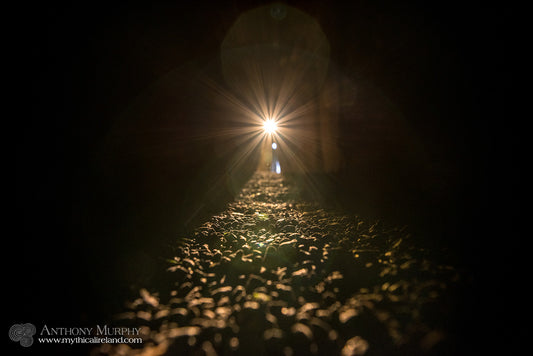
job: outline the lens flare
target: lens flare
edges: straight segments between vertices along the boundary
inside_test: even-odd
[[[305,174],[316,171],[321,163],[324,140],[333,141],[329,130],[320,131],[325,124],[329,129],[329,111],[334,112],[336,100],[329,100],[327,105],[331,104],[333,109],[324,109],[324,84],[329,82],[329,43],[318,22],[310,16],[293,7],[269,5],[250,10],[240,16],[227,33],[221,45],[220,62],[224,83],[208,76],[201,77],[210,90],[210,96],[206,98],[216,104],[213,111],[217,117],[224,117],[225,123],[222,130],[217,129],[213,135],[223,135],[232,141],[232,147],[238,148],[229,170],[235,171],[242,168],[251,159],[257,159],[257,168],[281,174],[283,162],[283,173],[297,172]],[[332,98],[336,93],[335,86],[329,84],[330,89]]]
[[[272,134],[276,132],[277,128],[277,126],[276,122],[272,119],[269,119],[265,121],[264,120],[263,127],[266,133]]]

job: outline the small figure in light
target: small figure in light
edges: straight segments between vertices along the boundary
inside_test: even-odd
[[[278,174],[282,173],[281,172],[281,168],[280,163],[278,158],[277,149],[278,146],[276,142],[273,142],[271,146],[272,148],[272,160],[271,171],[275,172]]]

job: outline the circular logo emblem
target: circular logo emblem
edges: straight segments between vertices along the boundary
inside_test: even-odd
[[[29,323],[23,324],[14,324],[9,330],[9,336],[12,341],[19,342],[21,346],[26,347],[30,347],[33,343],[33,336],[36,332],[36,328],[33,324]]]

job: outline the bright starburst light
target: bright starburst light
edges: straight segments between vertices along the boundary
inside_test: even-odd
[[[287,6],[280,8],[268,5],[244,12],[229,30],[221,45],[220,63],[224,84],[213,78],[203,77],[212,91],[207,98],[214,99],[216,115],[224,118],[224,127],[215,131],[214,135],[223,135],[232,141],[232,147],[238,148],[228,169],[235,170],[242,166],[254,155],[262,168],[268,167],[277,173],[281,172],[280,161],[284,166],[284,171],[306,172],[318,166],[322,154],[320,141],[324,136],[319,131],[328,117],[321,108],[322,102],[321,98],[329,67],[329,43],[319,24],[310,16],[295,8]],[[276,157],[272,167],[274,152]]]
[[[277,126],[276,122],[272,119],[268,119],[264,122],[263,127],[266,133],[273,134],[275,131],[276,133]]]

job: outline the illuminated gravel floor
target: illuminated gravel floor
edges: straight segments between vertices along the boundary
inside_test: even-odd
[[[169,256],[166,285],[159,290],[140,290],[139,298],[129,302],[126,310],[116,316],[116,326],[142,326],[143,344],[103,345],[94,353],[117,355],[382,355],[450,354],[458,344],[453,331],[454,306],[463,277],[452,265],[435,262],[435,254],[414,246],[407,229],[390,228],[358,218],[322,209],[315,204],[302,201],[282,176],[271,173],[256,173],[243,189],[239,197],[222,212],[197,228],[193,236],[181,239]]]

